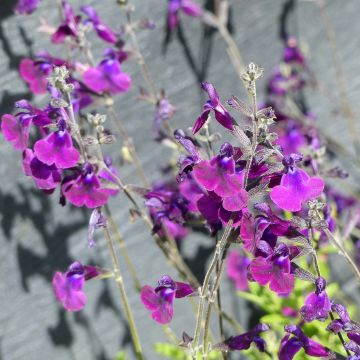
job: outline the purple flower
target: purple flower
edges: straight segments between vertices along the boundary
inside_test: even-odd
[[[112,164],[112,160],[110,156],[105,156],[104,158],[104,162],[107,168],[110,172],[110,173],[105,169],[103,168],[99,171],[98,176],[102,179],[106,180],[106,181],[115,186],[116,183],[114,179],[111,174],[112,174],[117,177],[119,176],[119,172],[117,168],[115,168]],[[119,192],[120,191],[117,185],[115,188],[110,188],[108,189],[108,193],[112,196],[116,196]]]
[[[283,58],[284,62],[289,63],[293,63],[301,65],[305,65],[305,58],[300,49],[298,45],[298,42],[295,37],[289,37],[285,48],[283,52]]]
[[[30,89],[32,93],[37,94],[44,94],[47,90],[47,83],[48,85],[47,77],[50,73],[52,71],[51,67],[39,67],[32,59],[28,58],[24,58],[20,63],[19,68],[19,72],[24,81],[28,84]]]
[[[116,44],[117,40],[117,38],[113,31],[108,27],[102,23],[97,13],[94,8],[88,5],[83,5],[85,6],[81,6],[81,11],[85,13],[89,18],[86,22],[90,22],[93,26],[99,37],[105,41],[112,44]]]
[[[163,123],[167,123],[173,116],[176,110],[175,108],[164,95],[163,95],[156,107],[156,111],[153,125],[153,129],[155,136],[156,139],[161,139],[161,131]]]
[[[60,184],[61,180],[61,173],[57,167],[54,164],[50,166],[42,162],[36,157],[31,149],[25,149],[23,153],[23,160],[22,164],[23,166],[23,170],[26,176],[31,176],[34,180],[36,185],[39,189],[46,190],[52,190],[56,188]]]
[[[314,199],[320,195],[324,188],[324,181],[318,177],[311,177],[303,170],[296,167],[295,163],[299,158],[297,155],[293,154],[288,157],[285,157],[284,164],[287,168],[287,173],[282,175],[280,185],[274,187],[270,194],[271,199],[277,206],[284,210],[293,212],[300,211],[302,206],[302,203],[309,200]]]
[[[221,125],[230,130],[233,130],[233,119],[229,113],[221,103],[218,95],[215,88],[212,84],[207,82],[202,82],[202,88],[208,93],[209,99],[204,105],[202,114],[198,118],[195,123],[192,130],[193,134],[195,134],[203,127],[207,120],[209,115],[210,111],[213,110],[215,115],[215,118]]]
[[[316,289],[314,293],[309,294],[305,301],[304,306],[300,309],[300,313],[302,317],[305,321],[310,322],[316,319],[319,320],[324,321],[328,318],[328,314],[331,310],[331,304],[328,296],[325,290],[326,286],[326,282],[324,278],[320,277],[316,281],[315,286],[316,284]]]
[[[242,216],[242,211],[229,211],[224,208],[223,203],[223,199],[213,192],[209,190],[208,194],[204,194],[197,202],[197,206],[200,212],[204,217],[206,219],[212,233],[216,233],[222,226],[222,224],[226,225],[229,221],[232,216],[233,218],[233,227],[239,227]]]
[[[170,276],[165,275],[161,277],[156,288],[146,285],[141,289],[141,301],[147,309],[151,311],[152,318],[157,322],[161,324],[166,324],[170,322],[173,316],[173,303],[175,298],[180,298],[188,296],[194,293],[194,289],[189,284],[173,281]]]
[[[18,1],[15,8],[15,12],[18,14],[30,14],[35,11],[39,4],[39,1],[41,0],[18,0]]]
[[[29,134],[31,122],[31,119],[27,118],[18,117],[18,118],[10,114],[4,114],[1,119],[1,129],[3,134],[6,141],[13,143],[14,149],[19,150],[24,150],[28,146],[29,138]]]
[[[80,153],[73,145],[71,136],[66,129],[66,124],[64,120],[61,120],[58,124],[59,130],[52,133],[45,138],[37,141],[34,146],[34,150],[35,154],[39,160],[48,165],[53,165],[54,163],[57,168],[64,169],[74,167],[78,162],[80,158]]]
[[[276,142],[280,145],[283,150],[283,154],[288,156],[294,153],[299,153],[302,147],[306,146],[306,139],[299,125],[292,121],[288,121],[286,125],[284,130],[280,133],[278,138]]]
[[[183,226],[188,210],[186,198],[181,195],[177,186],[177,184],[167,183],[159,183],[154,186],[153,190],[144,195],[146,206],[149,208],[150,214],[154,222],[153,233],[157,233],[161,236],[164,236],[164,225],[173,237],[179,240],[185,236],[188,232]]]
[[[213,191],[219,196],[223,198],[223,206],[226,211],[239,211],[247,206],[248,195],[244,188],[244,171],[240,172],[240,173],[235,170],[235,162],[233,156],[234,152],[232,146],[228,143],[224,143],[220,150],[220,154],[209,161],[203,160],[194,166],[194,176],[197,182],[208,191]]]
[[[239,335],[230,337],[230,338],[224,341],[224,343],[216,344],[215,348],[228,351],[239,350],[245,350],[250,348],[250,344],[254,342],[256,346],[261,352],[265,352],[266,346],[266,341],[259,336],[261,333],[269,330],[269,326],[265,324],[260,323],[253,329],[249,331]]]
[[[93,266],[85,266],[78,262],[75,262],[70,265],[66,273],[57,272],[54,274],[52,282],[54,294],[56,298],[63,306],[67,311],[78,311],[84,308],[86,301],[86,296],[83,290],[83,288],[85,281],[89,280],[101,274],[101,271],[97,268]]]
[[[128,91],[131,85],[131,80],[130,76],[122,71],[120,63],[116,58],[109,57],[104,60],[96,67],[91,67],[86,70],[83,75],[83,80],[86,86],[97,93],[107,92],[115,94]]]
[[[285,331],[290,334],[285,335],[281,341],[279,352],[279,360],[292,360],[298,351],[303,348],[306,354],[310,356],[324,358],[329,359],[333,357],[333,353],[328,349],[317,342],[309,338],[304,334],[300,328],[295,325],[285,326]],[[292,334],[293,336],[289,335]]]
[[[193,17],[198,17],[202,15],[202,11],[199,5],[198,5],[191,0],[168,0],[168,16],[167,20],[170,30],[172,30],[176,28],[178,24],[178,11],[181,10],[186,14]]]
[[[269,283],[270,289],[280,295],[286,296],[290,294],[294,287],[294,278],[292,274],[290,274],[291,266],[290,268],[289,249],[285,244],[281,243],[276,246],[274,250],[264,241],[260,241],[259,245],[267,246],[262,248],[263,251],[266,251],[270,254],[266,257],[257,257],[250,262],[250,271],[253,279],[261,285],[264,286]]]
[[[65,197],[69,201],[74,205],[78,207],[86,206],[88,208],[94,208],[99,207],[105,205],[108,200],[109,196],[109,191],[101,187],[100,181],[98,177],[95,173],[93,166],[86,162],[83,166],[81,174],[74,180],[70,180],[70,181],[63,185],[63,192]]]
[[[65,16],[65,19],[52,36],[51,41],[56,44],[63,43],[67,37],[71,37],[76,39],[78,34],[78,25],[80,22],[80,16],[75,16],[72,8],[66,0],[62,0],[62,5]]]
[[[237,251],[231,251],[228,256],[227,261],[227,274],[229,278],[233,281],[237,290],[248,290],[248,284],[247,275],[248,267],[250,263],[250,259],[248,257],[240,255]]]
[[[107,219],[102,215],[100,210],[96,207],[92,212],[92,213],[89,220],[88,233],[88,243],[89,247],[93,247],[95,245],[94,236],[95,230],[101,227],[106,227],[107,223]]]

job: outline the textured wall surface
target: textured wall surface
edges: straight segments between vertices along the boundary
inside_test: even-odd
[[[86,285],[88,304],[83,312],[76,314],[65,313],[54,300],[50,285],[53,272],[57,269],[64,270],[73,259],[110,266],[107,248],[102,240],[91,250],[87,248],[86,235],[89,211],[58,206],[56,196],[46,197],[34,188],[32,181],[22,174],[19,155],[0,138],[0,360],[63,359],[111,360],[118,349],[125,349],[132,360],[131,344],[114,284],[110,282],[91,282]],[[350,144],[349,132],[337,109],[339,104],[330,51],[318,10],[312,3],[304,1],[292,6],[296,2],[279,0],[233,0],[230,25],[245,62],[253,61],[263,66],[267,74],[279,60],[282,51],[281,28],[298,36],[308,44],[313,71],[327,94],[315,91],[307,93],[307,101],[318,118],[322,129],[336,138]],[[155,30],[142,32],[139,36],[141,48],[158,87],[166,89],[168,96],[177,109],[172,126],[185,128],[191,125],[201,109],[203,99],[199,89],[199,79],[204,78],[214,83],[223,98],[244,94],[226,55],[225,46],[216,33],[207,31],[196,20],[183,18],[183,37],[175,36],[168,45],[166,55],[162,54],[166,0],[133,0],[139,17],[149,16],[158,25]],[[28,17],[15,17],[12,13],[13,1],[0,0],[0,91],[1,113],[10,112],[15,100],[32,97],[16,72],[21,58],[43,49],[53,49],[46,37],[40,36],[36,29],[39,18],[45,18],[51,25],[58,21],[53,0],[44,0],[36,13]],[[360,24],[358,20],[360,1],[356,0],[326,0],[329,20],[335,29],[339,60],[343,67],[349,99],[353,103],[355,111],[360,112],[360,82]],[[149,137],[154,110],[142,102],[136,103],[137,88],[142,82],[137,63],[128,63],[124,69],[131,74],[135,85],[129,93],[118,97],[116,110],[133,138],[150,180],[156,180],[161,159],[168,157],[161,146],[156,146]],[[111,205],[143,284],[152,284],[164,273],[174,274],[156,247],[146,229],[140,222],[130,223],[125,198],[112,200]],[[151,321],[138,296],[132,289],[129,275],[125,270],[125,280],[147,358],[158,359],[152,351],[152,343],[164,339],[162,329]],[[192,236],[182,245],[192,267],[199,268],[209,254],[210,241],[198,236]],[[117,27],[123,20],[123,15],[112,0],[68,0],[75,7],[87,3],[94,5],[110,26]],[[187,302],[178,302],[175,309],[174,329],[191,331],[194,326]],[[225,305],[246,325],[247,315],[246,306],[225,294]],[[336,269],[350,294],[353,286],[348,271],[342,271],[342,260],[337,258]],[[128,183],[139,183],[132,167],[122,168],[122,176]],[[356,176],[354,166],[348,161],[345,166]],[[223,294],[230,293],[230,284],[225,284]],[[97,44],[94,48],[97,54],[101,51]],[[119,148],[113,147],[114,154]]]

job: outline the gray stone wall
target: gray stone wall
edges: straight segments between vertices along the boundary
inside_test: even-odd
[[[117,350],[125,349],[129,359],[134,359],[124,317],[113,282],[91,282],[85,285],[89,303],[83,312],[76,314],[65,313],[54,300],[51,288],[51,276],[56,269],[64,270],[73,259],[109,266],[109,256],[104,242],[100,239],[94,249],[88,249],[86,238],[89,211],[57,206],[57,196],[46,197],[34,188],[32,181],[21,173],[20,156],[0,136],[0,360],[62,359],[93,360],[112,359]],[[308,44],[312,67],[323,87],[334,96],[334,100],[317,91],[307,93],[307,101],[316,115],[322,129],[346,144],[350,144],[349,130],[338,111],[338,99],[329,47],[317,8],[311,2],[274,0],[233,0],[230,26],[246,62],[253,61],[263,66],[267,75],[280,58],[282,47],[280,29],[285,27],[289,32],[298,36]],[[166,4],[166,0],[133,0],[139,17],[149,17],[158,24],[155,30],[142,32],[139,36],[141,48],[158,87],[166,89],[168,97],[178,109],[171,126],[185,128],[191,125],[201,109],[203,99],[199,87],[199,79],[204,78],[214,83],[223,99],[235,94],[242,96],[243,90],[227,58],[224,44],[216,33],[208,32],[194,19],[182,18],[183,37],[174,37],[168,45],[166,54],[162,53]],[[32,97],[16,72],[20,59],[42,49],[59,50],[50,45],[48,39],[36,31],[39,19],[43,18],[54,25],[58,19],[54,0],[44,0],[36,13],[27,17],[15,17],[11,11],[14,1],[2,0],[0,6],[0,91],[1,113],[11,112],[13,101]],[[328,17],[336,31],[339,58],[344,70],[348,95],[356,111],[359,112],[360,24],[358,20],[360,0],[327,0]],[[116,110],[133,138],[150,180],[158,179],[160,161],[168,156],[163,149],[152,142],[149,136],[154,111],[146,104],[136,101],[137,87],[143,82],[136,63],[128,63],[124,69],[132,75],[134,85],[130,93],[117,97]],[[110,202],[143,284],[154,284],[162,273],[174,274],[153,242],[146,228],[139,222],[131,223],[126,210],[128,203],[122,196]],[[132,289],[129,274],[125,271],[125,280],[147,359],[158,359],[152,350],[153,342],[165,340],[161,327],[152,322],[147,312],[140,303],[138,294]],[[123,20],[123,15],[112,0],[68,0],[75,7],[88,2],[95,7],[110,26],[117,27]],[[192,266],[203,263],[209,254],[210,240],[192,234],[182,245]],[[185,301],[176,304],[173,325],[179,335],[182,330],[192,331],[194,323],[190,308]],[[231,285],[224,284],[225,304],[246,326],[249,312],[246,305],[231,296]],[[130,166],[121,169],[121,175],[129,183],[138,183],[134,169]],[[338,271],[350,293],[353,285],[348,272]],[[346,166],[355,177],[357,171],[348,160]],[[95,53],[100,53],[100,47],[96,42]],[[115,145],[111,151],[115,154],[118,149]],[[39,104],[46,98],[39,98]]]

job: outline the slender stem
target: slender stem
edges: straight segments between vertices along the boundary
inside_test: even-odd
[[[121,272],[118,260],[114,249],[113,244],[110,233],[107,227],[105,227],[104,232],[108,245],[111,254],[114,271],[115,276],[115,280],[117,284],[120,294],[120,296],[124,306],[126,315],[128,321],[130,332],[132,339],[137,358],[140,360],[143,360],[142,350],[135,323],[134,319],[129,302],[127,297]]]
[[[112,216],[111,211],[107,203],[104,207],[106,214],[111,226],[114,233],[114,236],[117,241],[120,251],[121,255],[123,256],[131,275],[134,285],[135,289],[139,292],[141,289],[141,284],[135,268],[128,253],[125,242],[120,232],[119,228],[117,224],[114,220]]]
[[[108,94],[106,98],[110,99],[109,103],[107,107],[108,112],[115,126],[120,133],[124,140],[127,146],[134,161],[137,171],[145,186],[149,188],[150,185],[145,174],[145,172],[141,162],[137,153],[132,139],[129,135],[126,130],[123,126],[112,105],[112,100]]]
[[[316,271],[318,277],[321,277],[321,275],[318,258],[317,255],[315,248],[315,247],[313,244],[313,229],[311,226],[308,228],[308,232],[309,236],[308,241],[309,245],[313,248],[313,250],[312,254]],[[344,349],[349,356],[350,354],[348,350],[347,350],[345,346],[345,341],[340,331],[337,335],[344,348]],[[334,320],[334,316],[332,311],[329,312],[329,313],[331,320]]]
[[[133,29],[133,27],[130,21],[130,19],[128,19],[128,25],[127,30],[132,42],[133,47],[138,56],[138,62],[140,66],[141,72],[146,83],[151,96],[153,102],[156,104],[158,99],[157,98],[157,91],[147,65],[141,51],[140,52],[140,47],[138,42],[137,37]]]
[[[205,276],[203,284],[200,290],[200,297],[197,317],[196,322],[195,332],[193,344],[194,344],[194,349],[196,352],[199,344],[201,329],[201,325],[203,316],[203,312],[206,298],[208,298],[208,291],[210,279],[212,274],[216,267],[216,263],[220,258],[226,245],[227,241],[232,229],[233,219],[232,217],[229,221],[219,242],[217,243],[214,255],[208,270]]]
[[[210,318],[212,307],[215,302],[216,295],[218,295],[221,282],[222,275],[224,271],[225,265],[225,261],[227,253],[230,243],[227,241],[221,257],[217,262],[217,270],[216,277],[213,288],[210,293],[210,298],[208,302],[208,306],[206,311],[206,315],[204,329],[204,349],[207,349],[208,335],[209,328],[210,322]],[[224,341],[224,337],[223,328],[220,328],[221,340]],[[220,316],[221,319],[221,315]]]
[[[342,244],[328,229],[325,229],[323,230],[327,236],[337,248],[339,250],[340,254],[342,254],[350,265],[355,275],[357,276],[358,280],[360,280],[360,271],[356,264],[355,263]]]

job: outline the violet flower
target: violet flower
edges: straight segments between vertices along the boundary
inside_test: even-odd
[[[19,73],[22,78],[28,85],[30,89],[33,94],[42,94],[46,93],[48,86],[48,81],[47,79],[51,73],[54,66],[61,66],[65,64],[65,60],[64,60],[50,56],[47,52],[41,52],[36,56],[34,60],[29,58],[25,58],[21,60],[19,67]]]
[[[202,12],[201,7],[191,0],[168,0],[168,11],[167,20],[168,26],[170,30],[174,30],[177,26],[179,21],[178,17],[178,13],[180,9],[182,11],[186,14],[193,17],[198,17],[202,15]]]
[[[224,143],[220,150],[220,154],[209,161],[203,160],[194,166],[194,176],[197,182],[208,191],[213,191],[219,196],[223,198],[223,206],[226,211],[239,211],[247,206],[248,195],[244,188],[244,171],[240,172],[240,173],[235,170],[235,162],[233,157],[234,153],[233,147],[228,143]]]
[[[248,289],[248,282],[247,277],[248,267],[250,263],[250,259],[247,257],[240,254],[236,251],[231,251],[227,258],[227,274],[229,278],[233,281],[237,290],[243,290],[243,291]]]
[[[325,321],[327,319],[328,315],[331,310],[331,304],[328,296],[325,290],[326,288],[326,282],[324,278],[320,277],[316,280],[315,286],[316,284],[316,290],[312,293],[307,296],[304,306],[300,309],[300,313],[302,317],[305,321],[310,322],[316,319],[321,321]]]
[[[111,184],[116,185],[116,182],[114,178],[111,174],[112,174],[117,177],[119,176],[119,172],[118,169],[113,166],[112,158],[109,156],[105,156],[104,158],[104,162],[108,170],[107,170],[103,168],[99,171],[98,176]],[[110,188],[108,189],[108,193],[112,196],[116,196],[119,192],[120,190],[118,186],[114,187],[116,188]]]
[[[34,180],[36,185],[39,189],[46,190],[52,190],[56,188],[60,184],[61,180],[61,173],[57,167],[54,164],[50,166],[42,162],[36,157],[31,149],[25,149],[23,153],[23,163],[22,161],[23,170],[26,176],[31,176]]]
[[[224,127],[229,130],[233,130],[233,119],[230,114],[225,108],[220,101],[219,97],[216,90],[212,84],[207,82],[202,82],[202,88],[208,93],[209,99],[204,105],[202,114],[198,118],[195,123],[192,130],[193,134],[195,134],[203,127],[207,120],[209,115],[210,111],[213,110],[215,115],[215,119]]]
[[[109,56],[101,62],[97,67],[91,67],[86,70],[83,75],[83,80],[86,86],[92,90],[97,93],[109,92],[110,93],[115,94],[128,91],[131,85],[131,80],[130,76],[122,71],[120,63],[114,56]]]
[[[117,40],[117,38],[113,31],[108,27],[102,23],[97,13],[93,7],[88,5],[81,6],[81,11],[85,13],[89,18],[86,22],[90,22],[93,26],[96,32],[100,38],[107,42],[112,44],[116,44]]]
[[[281,341],[279,352],[279,360],[292,360],[297,353],[303,348],[306,354],[310,356],[323,358],[328,359],[333,358],[333,353],[328,349],[317,342],[307,337],[300,328],[295,325],[285,326],[285,331],[290,334],[285,335]],[[289,335],[292,334],[293,336]]]
[[[243,350],[249,349],[252,342],[254,342],[256,346],[260,352],[265,352],[266,348],[266,341],[259,336],[261,333],[269,330],[269,326],[265,324],[260,323],[251,330],[242,334],[235,336],[230,337],[222,343],[217,344],[213,347],[226,351]]]
[[[169,231],[170,235],[179,240],[183,238],[188,232],[183,226],[188,211],[186,198],[181,195],[176,184],[159,183],[154,186],[153,190],[144,195],[146,206],[149,208],[150,214],[154,222],[153,233],[158,233],[161,237],[166,235],[163,229],[165,225],[167,231]]]
[[[62,0],[62,5],[65,18],[64,20],[51,37],[51,41],[56,44],[63,43],[67,37],[76,39],[78,34],[78,26],[80,22],[80,16],[75,16],[73,9],[70,5],[66,0]]]
[[[94,266],[85,266],[78,262],[73,262],[65,273],[57,272],[54,274],[52,282],[53,290],[56,298],[63,306],[67,311],[78,311],[83,309],[86,303],[86,295],[83,291],[85,281],[89,280],[96,277],[101,274],[100,270]]]
[[[278,295],[287,296],[291,293],[294,287],[294,278],[290,271],[291,270],[288,247],[283,242],[276,246],[274,250],[264,241],[260,241],[259,244],[264,245],[262,249],[263,251],[268,253],[268,257],[257,257],[251,261],[249,269],[253,279],[261,285],[264,286],[269,283],[270,289],[278,294]]]
[[[34,150],[35,154],[39,160],[48,165],[54,165],[61,169],[65,169],[73,167],[77,164],[80,158],[80,153],[73,145],[71,136],[66,128],[66,124],[64,120],[60,120],[58,123],[58,131],[53,132],[45,138],[37,141],[34,146]]]
[[[303,170],[296,167],[295,162],[301,160],[301,156],[294,154],[284,158],[283,162],[286,167],[287,173],[282,175],[280,185],[274,187],[270,194],[272,201],[283,210],[295,212],[301,210],[303,202],[317,198],[322,192],[324,188],[324,181],[318,177],[311,177]]]
[[[86,206],[88,208],[94,208],[102,206],[106,204],[108,200],[109,196],[108,190],[101,187],[100,181],[94,170],[93,166],[86,162],[83,166],[81,174],[75,179],[69,181],[63,185],[63,192],[66,199],[74,205],[78,207]]]
[[[28,146],[29,140],[29,136],[31,121],[31,119],[29,118],[16,117],[10,114],[4,114],[1,119],[1,129],[4,136],[5,140],[13,144],[14,150],[24,150]]]
[[[160,279],[156,288],[146,285],[141,289],[141,300],[144,305],[151,313],[153,319],[160,324],[167,324],[172,320],[173,314],[173,303],[175,298],[182,298],[190,295],[194,293],[194,290],[191,285],[185,283],[173,281],[170,276],[164,275]]]
[[[161,132],[162,126],[163,124],[168,122],[173,116],[176,110],[176,108],[171,104],[167,98],[163,95],[161,99],[159,101],[156,107],[156,111],[153,126],[153,130],[155,137],[155,139],[161,139]]]
[[[100,210],[99,208],[95,208],[92,212],[89,220],[88,233],[88,246],[92,248],[95,244],[94,237],[95,230],[99,229],[99,228],[103,227],[103,228],[107,226],[107,219],[102,215]]]
[[[39,4],[40,0],[18,0],[18,1],[15,8],[15,12],[18,14],[24,14],[28,15],[35,11]]]

